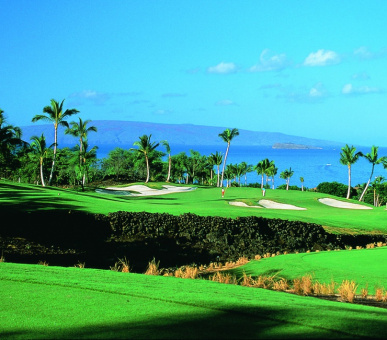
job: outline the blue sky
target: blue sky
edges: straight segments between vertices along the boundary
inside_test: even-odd
[[[31,125],[32,116],[42,113],[43,107],[50,104],[50,99],[65,100],[65,108],[77,108],[84,119],[100,120],[105,119],[217,126],[262,131],[276,132],[353,144],[387,146],[387,0],[300,1],[288,0],[279,1],[155,0],[144,1],[0,0],[0,20],[2,28],[0,35],[0,108],[4,110],[9,123],[20,126]]]

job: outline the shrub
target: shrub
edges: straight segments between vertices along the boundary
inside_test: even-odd
[[[159,262],[156,263],[155,258],[153,258],[153,259],[150,263],[149,261],[148,267],[145,273],[145,275],[158,275],[160,274],[159,267]]]
[[[333,181],[335,182],[323,182],[319,184],[316,188],[316,191],[319,192],[336,196],[346,198],[348,189],[348,186],[344,184],[337,182]],[[356,189],[352,188],[351,191],[351,197],[356,195],[357,193]]]
[[[348,302],[353,303],[354,298],[356,293],[356,290],[358,286],[354,281],[344,280],[338,289],[338,291],[342,300]]]
[[[295,185],[289,185],[289,188],[287,189],[292,190],[301,191],[301,188]],[[283,185],[279,185],[277,188],[277,189],[282,190],[286,190],[286,186],[287,188],[286,184],[281,184]],[[308,189],[304,187],[304,190],[306,190]]]

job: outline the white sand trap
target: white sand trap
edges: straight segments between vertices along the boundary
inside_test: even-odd
[[[250,206],[243,202],[229,202],[230,205],[243,207],[254,208],[262,208],[262,207],[270,209],[274,209],[293,210],[306,210],[306,208],[303,208],[292,205],[287,204],[283,204],[268,200],[260,200],[259,203],[263,207],[259,206]]]
[[[274,209],[293,210],[308,210],[305,208],[299,207],[292,205],[288,204],[278,203],[270,200],[266,200],[264,199],[259,201],[259,204],[266,208],[270,209]]]
[[[169,185],[165,185],[164,184],[163,189],[156,189],[150,188],[144,185],[131,185],[133,186],[121,187],[110,187],[106,188],[105,194],[106,193],[108,193],[106,191],[133,191],[137,193],[130,193],[130,196],[140,196],[159,195],[163,195],[172,193],[183,192],[191,191],[197,189],[194,187],[182,187]]]
[[[261,208],[263,207],[257,206],[250,206],[243,202],[229,202],[230,205],[242,207],[255,208]]]
[[[332,207],[348,209],[372,209],[372,207],[370,207],[358,204],[353,203],[345,202],[339,200],[328,198],[321,198],[323,199],[319,199],[318,201],[324,204]]]

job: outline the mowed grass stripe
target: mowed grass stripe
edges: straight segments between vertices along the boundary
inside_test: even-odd
[[[211,187],[199,187],[195,190],[182,193],[173,193],[166,195],[138,197],[106,195],[93,192],[83,193],[68,190],[52,188],[43,188],[31,185],[8,183],[2,182],[0,186],[0,211],[27,211],[61,209],[78,210],[93,213],[109,214],[109,212],[126,211],[179,214],[190,213],[205,216],[217,216],[234,218],[245,216],[260,216],[268,218],[276,218],[316,223],[336,232],[365,233],[387,233],[387,210],[383,207],[375,208],[368,210],[358,210],[334,208],[318,202],[318,198],[329,197],[338,199],[329,195],[311,192],[276,190],[266,190],[265,199],[306,208],[308,210],[288,210],[256,209],[232,206],[228,202],[241,201],[251,204],[257,204],[262,197],[261,190],[254,188],[227,188],[225,198],[221,197],[220,189]],[[350,202],[359,204],[359,202],[351,200]]]
[[[313,279],[320,282],[329,284],[332,280],[339,285],[345,280],[355,281],[359,285],[357,289],[357,294],[360,294],[361,288],[368,288],[369,294],[374,295],[376,288],[387,288],[387,272],[385,269],[385,263],[387,263],[387,247],[379,247],[371,249],[331,251],[281,255],[268,258],[263,258],[258,261],[254,260],[240,267],[227,271],[234,274],[238,277],[242,277],[244,273],[253,276],[269,276],[276,275],[277,278],[284,278],[288,280],[293,280],[307,275],[311,275]]]
[[[11,337],[33,338],[92,337],[101,338],[116,337],[177,338],[218,337],[235,338],[268,337],[310,337],[320,338],[325,336],[340,337],[366,336],[381,331],[387,319],[387,311],[383,309],[343,304],[259,289],[228,285],[201,280],[187,280],[168,277],[153,277],[137,274],[130,274],[99,270],[72,268],[67,268],[1,263],[0,268],[1,302],[2,334]],[[12,277],[18,281],[9,281]]]

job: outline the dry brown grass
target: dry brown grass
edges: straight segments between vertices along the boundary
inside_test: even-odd
[[[361,296],[364,300],[365,299],[368,297],[368,284],[366,287],[361,289]]]
[[[293,290],[295,294],[300,295],[311,295],[313,292],[313,288],[312,279],[311,275],[307,275],[300,278],[297,278],[293,280]]]
[[[287,280],[283,278],[279,279],[281,280],[275,281],[273,283],[273,289],[277,291],[287,291],[289,289],[289,285]]]
[[[384,289],[382,288],[376,288],[375,293],[375,300],[378,301],[382,301],[386,299],[385,296],[386,293],[387,295],[387,293],[384,292]]]
[[[198,268],[189,266],[185,266],[177,269],[174,274],[175,277],[179,278],[194,279],[198,278]]]
[[[83,262],[84,263],[78,262],[78,264],[75,264],[74,267],[83,269],[84,267],[85,269],[85,263]]]
[[[159,267],[159,262],[156,263],[156,261],[154,257],[152,261],[148,263],[148,267],[145,273],[145,275],[158,275],[160,274]]]
[[[344,280],[338,289],[338,292],[343,302],[344,301],[345,301],[353,303],[358,285],[353,281],[345,280]]]
[[[249,259],[246,257],[245,256],[238,258],[238,260],[236,262],[237,265],[241,265],[245,264],[249,262]]]
[[[110,269],[117,272],[121,272],[130,273],[129,261],[128,261],[125,256],[124,259],[119,259],[112,268],[111,266]]]
[[[49,266],[49,263],[45,261],[40,261],[39,260],[38,265]]]
[[[210,276],[210,280],[216,282],[228,284],[232,284],[236,285],[237,284],[237,280],[235,276],[228,273],[216,272],[214,275]]]

